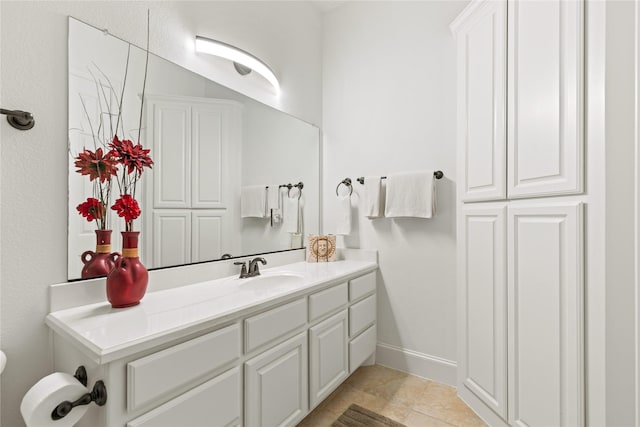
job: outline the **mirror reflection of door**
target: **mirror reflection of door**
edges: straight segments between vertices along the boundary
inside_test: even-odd
[[[146,98],[147,114],[147,133],[157,162],[147,181],[145,204],[146,212],[151,212],[153,232],[147,234],[145,253],[152,254],[152,259],[147,259],[147,264],[152,267],[179,265],[220,258],[225,252],[237,253],[239,248],[234,248],[232,232],[239,227],[237,216],[231,214],[232,209],[231,190],[240,186],[241,110],[241,104],[231,100],[175,96],[150,96]]]

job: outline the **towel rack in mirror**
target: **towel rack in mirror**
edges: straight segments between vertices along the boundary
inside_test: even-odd
[[[444,175],[442,171],[435,171],[434,174],[434,176],[436,179],[440,179],[444,177]],[[356,179],[360,184],[364,184],[365,177],[360,177]],[[382,176],[381,179],[385,179],[387,178],[386,176]]]

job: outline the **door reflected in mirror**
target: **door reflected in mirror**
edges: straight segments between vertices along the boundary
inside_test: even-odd
[[[146,51],[70,17],[69,22],[69,185],[68,276],[69,280],[79,278],[83,267],[82,253],[96,249],[96,221],[87,221],[75,208],[93,195],[95,182],[77,173],[74,158],[85,149],[106,151],[113,135],[114,117],[118,123],[119,136],[136,142],[140,128],[140,142],[149,149],[154,165],[142,175],[135,194],[142,213],[134,223],[135,230],[140,232],[140,257],[148,269],[165,267],[300,248],[305,234],[319,232],[319,175],[320,149],[318,128],[280,111],[274,109],[154,55],[149,56],[148,72],[140,127],[141,100]],[[120,251],[124,221],[108,208],[108,228],[112,230],[111,251]],[[263,214],[245,215],[241,205],[264,203]],[[245,196],[241,203],[242,189],[263,187],[265,192],[250,199]],[[119,197],[118,185],[113,181],[109,206]],[[301,196],[295,186],[291,189],[283,185],[304,183]],[[121,117],[116,117],[121,106]]]

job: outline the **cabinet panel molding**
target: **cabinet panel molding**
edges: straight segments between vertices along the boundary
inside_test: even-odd
[[[506,2],[498,1],[489,1],[481,4],[473,16],[457,30],[458,92],[458,145],[460,152],[459,169],[462,173],[459,188],[462,201],[500,200],[506,198],[506,73]]]
[[[309,373],[310,403],[313,408],[329,395],[342,381],[349,373],[348,358],[348,342],[347,309],[319,324],[309,329],[309,346],[310,360]]]
[[[156,161],[152,170],[153,180],[153,208],[189,208],[191,203],[191,178],[190,174],[191,152],[191,110],[189,104],[180,102],[170,102],[157,100],[150,103],[149,108],[152,127],[153,155]]]
[[[127,364],[127,409],[132,410],[138,408],[163,396],[169,394],[183,386],[200,378],[240,358],[241,354],[241,332],[238,323],[222,329],[175,346]]]
[[[308,409],[308,379],[307,362],[308,358],[307,341],[307,334],[304,332],[273,348],[252,359],[245,363],[245,425],[255,427],[276,427],[293,426],[304,417]]]
[[[583,227],[581,202],[558,205],[510,206],[508,210],[509,256],[509,369],[509,420],[511,425],[524,426],[539,425],[584,426],[584,403],[583,282]]]
[[[508,83],[508,194],[509,198],[518,198],[580,193],[583,186],[583,60],[584,6],[582,1],[548,1],[509,1],[508,36],[509,40]]]
[[[461,311],[463,342],[462,355],[460,365],[460,376],[462,383],[495,412],[506,420],[507,414],[507,281],[506,227],[507,205],[503,203],[490,206],[482,205],[464,206],[463,210],[462,239],[462,281],[461,295],[463,307]]]
[[[153,266],[162,266],[181,265],[191,262],[191,248],[192,242],[191,237],[191,214],[189,210],[160,209],[153,212],[153,235],[146,238],[153,238]]]
[[[199,386],[155,409],[127,423],[127,427],[143,427],[176,426],[185,427],[220,426],[228,427],[241,425],[241,377],[239,368],[234,368],[229,371]],[[208,408],[205,412],[202,408]]]

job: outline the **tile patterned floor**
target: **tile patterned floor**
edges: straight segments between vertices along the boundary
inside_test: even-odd
[[[347,409],[350,404],[354,403],[411,427],[486,427],[485,423],[462,401],[457,397],[455,388],[378,365],[361,367],[300,423],[298,427],[316,427],[329,426]]]

